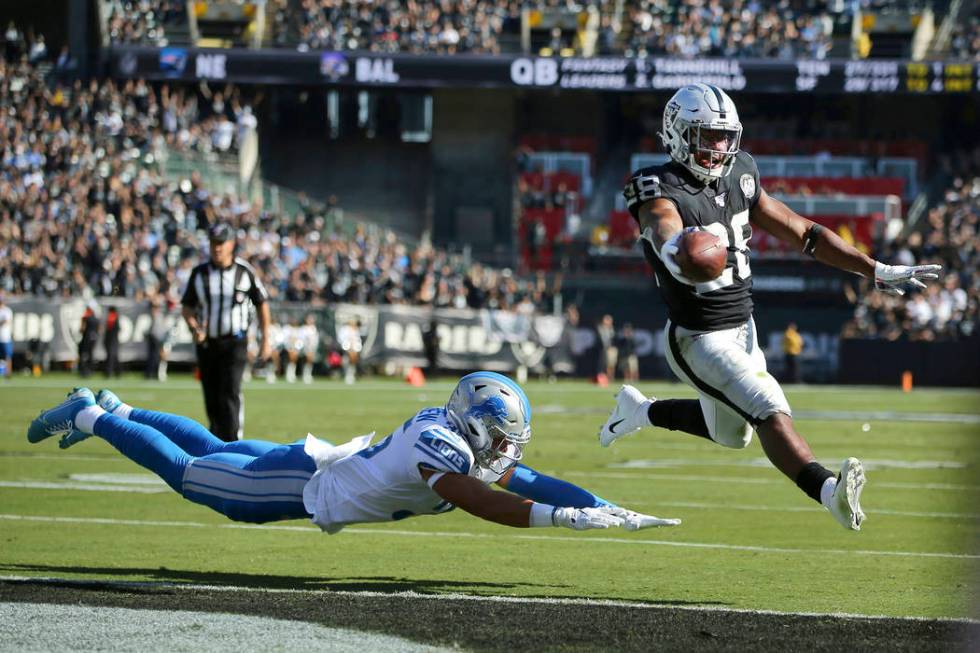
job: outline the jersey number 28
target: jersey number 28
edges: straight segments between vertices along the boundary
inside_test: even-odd
[[[744,210],[732,216],[731,223],[731,232],[723,223],[713,223],[706,225],[705,229],[719,238],[723,247],[727,249],[734,246],[735,250],[735,267],[729,265],[718,278],[707,282],[697,283],[695,289],[697,293],[701,294],[721,289],[734,283],[734,276],[735,272],[741,280],[746,280],[751,276],[751,272],[748,258],[748,238],[744,237],[745,228],[749,222],[749,210]]]

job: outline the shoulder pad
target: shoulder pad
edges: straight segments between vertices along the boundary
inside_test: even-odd
[[[660,168],[652,167],[639,170],[633,174],[627,183],[623,193],[626,200],[627,208],[633,213],[645,202],[662,197]]]
[[[460,436],[441,426],[431,426],[421,432],[414,446],[415,462],[436,471],[459,473],[465,475],[469,473],[474,461],[474,457],[466,441]]]

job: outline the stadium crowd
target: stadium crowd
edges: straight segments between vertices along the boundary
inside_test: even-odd
[[[302,0],[298,31],[302,48],[338,50],[369,50],[379,52],[499,54],[499,36],[509,22],[509,30],[517,33],[520,20],[520,9],[523,3],[516,0],[454,0],[448,1],[414,0],[410,2],[369,2],[361,0]]]
[[[829,51],[836,11],[847,11],[850,6],[878,9],[889,5],[866,0],[853,3],[830,3],[818,0],[684,0],[627,0],[621,5],[603,0],[418,0],[407,2],[357,0],[270,0],[265,4],[272,46],[341,51],[362,50],[386,53],[470,54],[500,54],[502,34],[520,35],[522,10],[559,10],[578,15],[593,6],[601,15],[596,27],[596,53],[601,55],[750,58],[824,58]],[[168,45],[167,26],[188,21],[184,0],[107,0],[104,13],[108,36],[113,43],[140,43],[161,46]],[[980,59],[980,17],[973,15],[954,28],[949,49],[953,58],[972,60]],[[575,40],[557,27],[548,50],[558,52]]]
[[[553,294],[542,279],[518,280],[509,271],[486,268],[425,244],[409,247],[391,232],[346,224],[335,198],[321,205],[307,201],[297,215],[284,216],[232,195],[212,192],[196,173],[178,183],[163,177],[155,165],[164,149],[230,149],[235,137],[219,126],[230,121],[229,112],[243,105],[238,90],[192,92],[133,81],[120,86],[108,81],[63,86],[52,79],[50,85],[29,62],[8,63],[0,59],[0,112],[7,117],[0,128],[0,289],[13,294],[120,296],[177,303],[191,269],[206,248],[205,227],[223,220],[239,230],[239,253],[258,267],[274,299],[314,302],[340,301],[529,310],[549,308]]]
[[[137,43],[161,46],[167,45],[166,28],[168,24],[186,21],[186,0],[110,0],[102,3],[109,39],[114,43]]]
[[[615,3],[586,0],[418,0],[407,2],[373,2],[365,0],[302,0],[294,5],[278,0],[267,5],[274,45],[327,50],[368,50],[378,52],[500,54],[502,33],[519,35],[522,9],[566,11],[577,15],[593,5],[602,16],[597,26],[597,49],[601,55],[648,55],[750,57],[823,57],[829,48],[832,20],[825,3],[802,0],[736,0],[724,3],[719,0],[627,0],[619,13]],[[137,42],[166,45],[165,25],[186,19],[183,1],[112,0],[107,18],[110,37],[114,42]],[[568,40],[560,33],[552,38],[561,44]]]
[[[668,55],[686,58],[709,56],[732,58],[762,57],[787,59],[800,58],[824,58],[829,50],[833,25],[832,17],[821,9],[813,8],[821,3],[780,0],[737,0],[723,3],[718,0],[684,0],[677,2],[662,0],[640,0],[628,3],[624,43],[626,55]]]
[[[854,318],[845,324],[841,336],[851,338],[884,338],[890,340],[907,339],[921,341],[959,339],[980,334],[980,178],[980,149],[959,161],[958,168],[965,173],[957,176],[938,204],[928,212],[923,228],[883,246],[878,258],[887,262],[905,265],[940,263],[945,267],[941,283],[930,284],[927,289],[898,296],[871,291],[866,281],[852,298],[856,305]]]

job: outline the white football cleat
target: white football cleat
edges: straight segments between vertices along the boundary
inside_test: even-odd
[[[600,445],[604,447],[610,446],[615,440],[635,432],[641,428],[650,425],[646,410],[652,401],[636,388],[630,385],[623,385],[616,396],[616,406],[598,433]]]
[[[862,463],[857,458],[849,457],[843,463],[834,492],[827,507],[836,520],[844,527],[851,530],[860,530],[862,522],[866,519],[860,505],[860,496],[866,481]]]

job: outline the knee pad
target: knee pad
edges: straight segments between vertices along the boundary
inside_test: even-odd
[[[721,445],[728,448],[739,449],[744,449],[749,445],[752,439],[753,429],[752,425],[743,420],[737,422],[733,419],[719,421],[722,423],[709,424],[709,430],[712,440]]]

